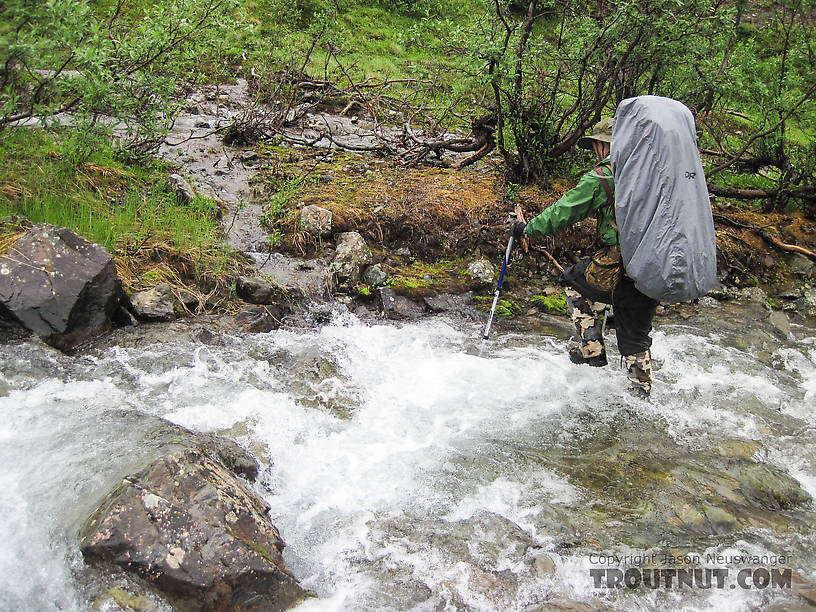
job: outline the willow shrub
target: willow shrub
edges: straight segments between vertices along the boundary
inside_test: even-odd
[[[31,2],[27,0],[5,0],[0,6],[0,130],[27,120],[38,120],[47,124],[59,120],[59,113],[70,112],[74,124],[88,129],[117,124],[125,145],[135,149],[149,149],[169,129],[180,101],[178,84],[193,81],[200,57],[214,51],[233,28],[233,0],[172,0],[128,3],[84,0],[52,0],[48,2]]]

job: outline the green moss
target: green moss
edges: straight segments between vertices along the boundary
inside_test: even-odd
[[[107,602],[112,600],[120,608],[124,610],[133,610],[137,611],[154,609],[150,601],[143,595],[137,595],[130,593],[121,587],[115,586],[95,600],[92,606],[94,610],[99,610],[106,606]]]
[[[566,297],[562,292],[551,296],[539,295],[530,299],[530,304],[546,312],[554,314],[567,314],[567,310]]]
[[[502,318],[512,318],[522,313],[524,304],[520,300],[509,298],[499,299],[496,307],[495,316]],[[493,296],[474,296],[474,302],[485,310],[489,310],[492,305]]]
[[[500,299],[497,305],[495,315],[504,318],[511,318],[521,313],[522,311],[522,306],[514,300],[508,299]]]
[[[391,274],[391,286],[397,293],[411,297],[420,297],[440,293],[460,293],[469,289],[469,277],[466,272],[465,260],[457,259],[455,260],[444,260],[432,263],[419,261],[397,268]]]

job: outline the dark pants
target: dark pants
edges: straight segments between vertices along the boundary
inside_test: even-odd
[[[591,259],[586,257],[564,271],[561,283],[570,286],[590,300],[613,305],[616,333],[620,354],[626,356],[643,352],[650,348],[652,341],[650,337],[653,319],[659,302],[641,293],[635,286],[633,281],[625,275],[613,292],[599,292],[588,285],[585,276],[585,270]]]

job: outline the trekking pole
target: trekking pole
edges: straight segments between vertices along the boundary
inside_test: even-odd
[[[489,333],[503,283],[503,281],[513,245],[513,236],[511,235],[508,240],[506,251],[498,282],[494,293],[494,297],[488,320],[484,331],[483,338],[484,340],[488,339]],[[516,214],[514,213],[510,213],[511,219],[516,219]]]

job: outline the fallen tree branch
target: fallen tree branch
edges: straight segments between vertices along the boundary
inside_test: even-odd
[[[759,231],[759,234],[763,239],[772,244],[781,250],[799,253],[816,260],[816,253],[806,248],[795,245],[784,243],[773,235],[766,231]]]
[[[708,172],[708,176],[713,176],[729,166],[735,161],[742,157],[745,152],[758,140],[774,132],[787,121],[787,120],[802,104],[811,99],[811,97],[816,91],[816,82],[808,90],[804,92],[800,99],[787,110],[773,126],[752,135],[746,142],[739,151],[731,156],[731,159],[724,162]]]
[[[735,227],[747,229],[757,232],[760,237],[780,250],[799,253],[812,258],[816,260],[816,253],[808,249],[803,247],[782,242],[781,240],[767,231],[766,228],[772,227],[772,224],[764,226],[760,226],[742,223],[721,214],[714,213],[712,217]]]
[[[774,198],[778,196],[781,190],[776,189],[743,189],[731,187],[724,187],[708,183],[707,186],[709,193],[716,196],[745,200]],[[787,190],[783,192],[792,197],[816,201],[816,187],[806,185]]]
[[[541,252],[546,255],[559,271],[563,274],[565,270],[559,263],[551,254],[548,250],[543,247],[539,246],[532,246],[531,248],[536,251]]]
[[[495,145],[493,142],[486,144],[472,155],[452,165],[451,168],[458,170],[469,165],[471,165],[484,157],[490,153],[495,149]]]

